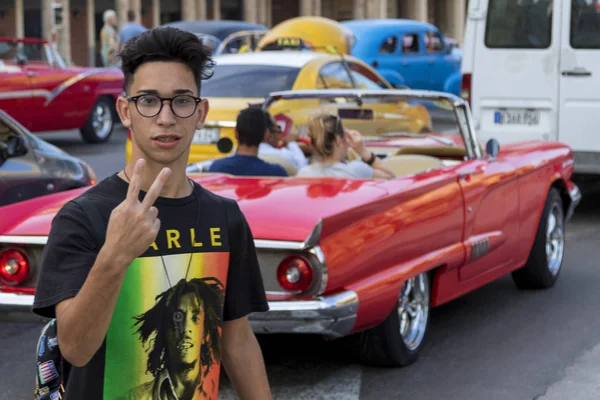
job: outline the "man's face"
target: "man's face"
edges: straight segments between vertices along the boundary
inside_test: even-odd
[[[269,144],[274,147],[277,147],[279,143],[280,139],[281,129],[279,125],[273,118],[274,117],[270,117],[273,128],[269,132],[267,136],[265,141]]]
[[[171,101],[164,101],[161,111],[155,116],[147,117],[141,114],[150,115],[155,114],[148,110],[157,109],[160,104],[160,99],[147,97],[138,99],[137,108],[134,101],[129,101],[125,98],[120,97],[117,104],[119,113],[124,126],[131,129],[132,133],[133,154],[134,160],[142,157],[159,164],[168,166],[185,157],[183,162],[187,164],[190,146],[195,130],[202,128],[208,111],[208,100],[202,100],[192,115],[186,118],[177,116],[170,107]],[[128,96],[155,95],[169,98],[178,95],[189,95],[195,97],[199,96],[197,85],[192,72],[185,64],[177,62],[151,62],[142,64],[136,71],[128,92]],[[173,105],[174,110],[185,109],[184,103],[193,108],[196,104],[192,98],[178,98]],[[179,115],[188,116],[179,112]]]
[[[179,306],[175,313],[173,324],[168,328],[169,358],[172,363],[179,364],[185,364],[189,367],[193,366],[200,357],[200,350],[204,329],[204,309],[198,301],[197,297],[190,292],[182,296]]]

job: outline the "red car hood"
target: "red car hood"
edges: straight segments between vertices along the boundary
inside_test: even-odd
[[[327,218],[386,196],[389,192],[375,181],[346,180],[326,178],[242,178],[216,174],[212,175],[189,175],[195,180],[213,193],[236,200],[246,217],[256,239],[305,241],[321,219],[326,227]],[[20,235],[44,236],[48,234],[53,217],[64,204],[87,189],[83,188],[32,199],[0,208],[0,235]]]

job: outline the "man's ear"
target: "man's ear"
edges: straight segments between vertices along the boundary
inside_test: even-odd
[[[116,109],[122,123],[124,127],[129,128],[131,127],[131,114],[130,103],[124,96],[119,96],[116,102]]]
[[[199,104],[198,107],[198,119],[196,123],[196,129],[199,130],[203,128],[206,120],[207,115],[209,111],[209,103],[207,99],[202,99]]]

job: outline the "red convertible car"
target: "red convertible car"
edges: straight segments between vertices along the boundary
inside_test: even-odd
[[[251,226],[270,307],[270,311],[249,316],[256,333],[304,333],[336,338],[358,334],[362,361],[374,365],[402,366],[414,363],[424,345],[431,310],[510,273],[519,289],[552,287],[560,274],[564,254],[566,224],[580,200],[579,188],[572,183],[573,154],[570,148],[557,142],[527,142],[503,145],[502,150],[493,138],[483,151],[477,139],[467,103],[452,94],[406,90],[329,90],[274,92],[262,106],[266,108],[280,100],[320,99],[323,103],[347,109],[367,109],[377,102],[430,101],[456,117],[457,129],[440,133],[417,135],[390,131],[373,141],[388,167],[397,173],[392,180],[297,177],[235,177],[222,174],[190,173],[191,178],[215,193],[237,200]],[[77,189],[0,208],[0,309],[30,311],[39,269],[39,262],[54,214],[67,202],[86,190]],[[355,113],[361,116],[381,117],[376,113]],[[388,115],[393,122],[402,116]],[[440,139],[454,135],[456,140]]]
[[[0,107],[32,132],[79,129],[84,140],[90,143],[104,142],[109,139],[115,122],[118,118],[116,114],[115,103],[117,96],[122,92],[123,74],[119,69],[76,67],[68,67],[57,51],[45,40],[32,38],[20,39],[0,37]]]

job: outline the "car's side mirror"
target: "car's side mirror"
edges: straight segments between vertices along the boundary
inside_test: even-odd
[[[499,154],[500,146],[499,142],[495,139],[493,138],[488,140],[486,144],[486,152],[490,161],[495,160]]]

